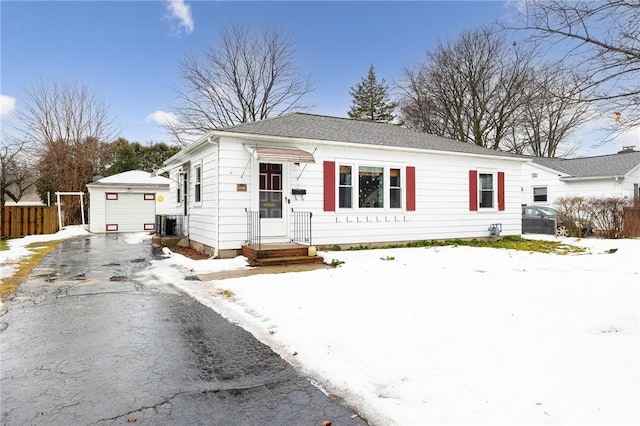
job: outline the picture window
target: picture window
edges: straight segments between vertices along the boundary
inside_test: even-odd
[[[359,166],[359,208],[384,208],[384,167],[375,167]]]

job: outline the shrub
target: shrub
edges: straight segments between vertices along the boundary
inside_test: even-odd
[[[567,235],[571,237],[583,237],[589,234],[593,228],[590,216],[589,200],[584,197],[561,197],[556,200],[557,219],[560,226],[566,228]]]
[[[567,229],[568,236],[575,237],[583,237],[591,234],[595,231],[598,236],[605,238],[621,238],[623,235],[623,225],[624,209],[632,206],[632,200],[619,197],[564,197],[556,199],[556,209],[558,212],[558,222]]]
[[[612,239],[623,237],[623,229],[624,209],[633,206],[632,200],[618,197],[609,197],[603,198],[592,199],[590,205],[590,212],[593,224],[599,236]]]

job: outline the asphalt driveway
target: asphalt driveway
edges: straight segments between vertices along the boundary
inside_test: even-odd
[[[13,297],[6,301],[1,313],[0,392],[3,425],[91,425],[114,424],[191,425],[321,425],[328,420],[333,425],[362,425],[366,423],[335,398],[326,395],[250,334],[186,295],[170,289],[151,288],[134,278],[157,254],[148,242],[132,245],[115,235],[90,235],[65,240],[39,266]]]

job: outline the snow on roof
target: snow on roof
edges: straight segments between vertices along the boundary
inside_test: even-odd
[[[133,170],[124,172],[114,175],[102,178],[87,186],[96,185],[123,185],[146,186],[169,186],[170,182],[170,179],[160,176],[153,176],[148,172],[140,170]]]

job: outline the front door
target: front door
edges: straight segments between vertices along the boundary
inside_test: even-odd
[[[284,195],[285,173],[283,163],[259,163],[259,207],[261,219],[261,231],[263,237],[270,238],[286,237],[286,199]]]

